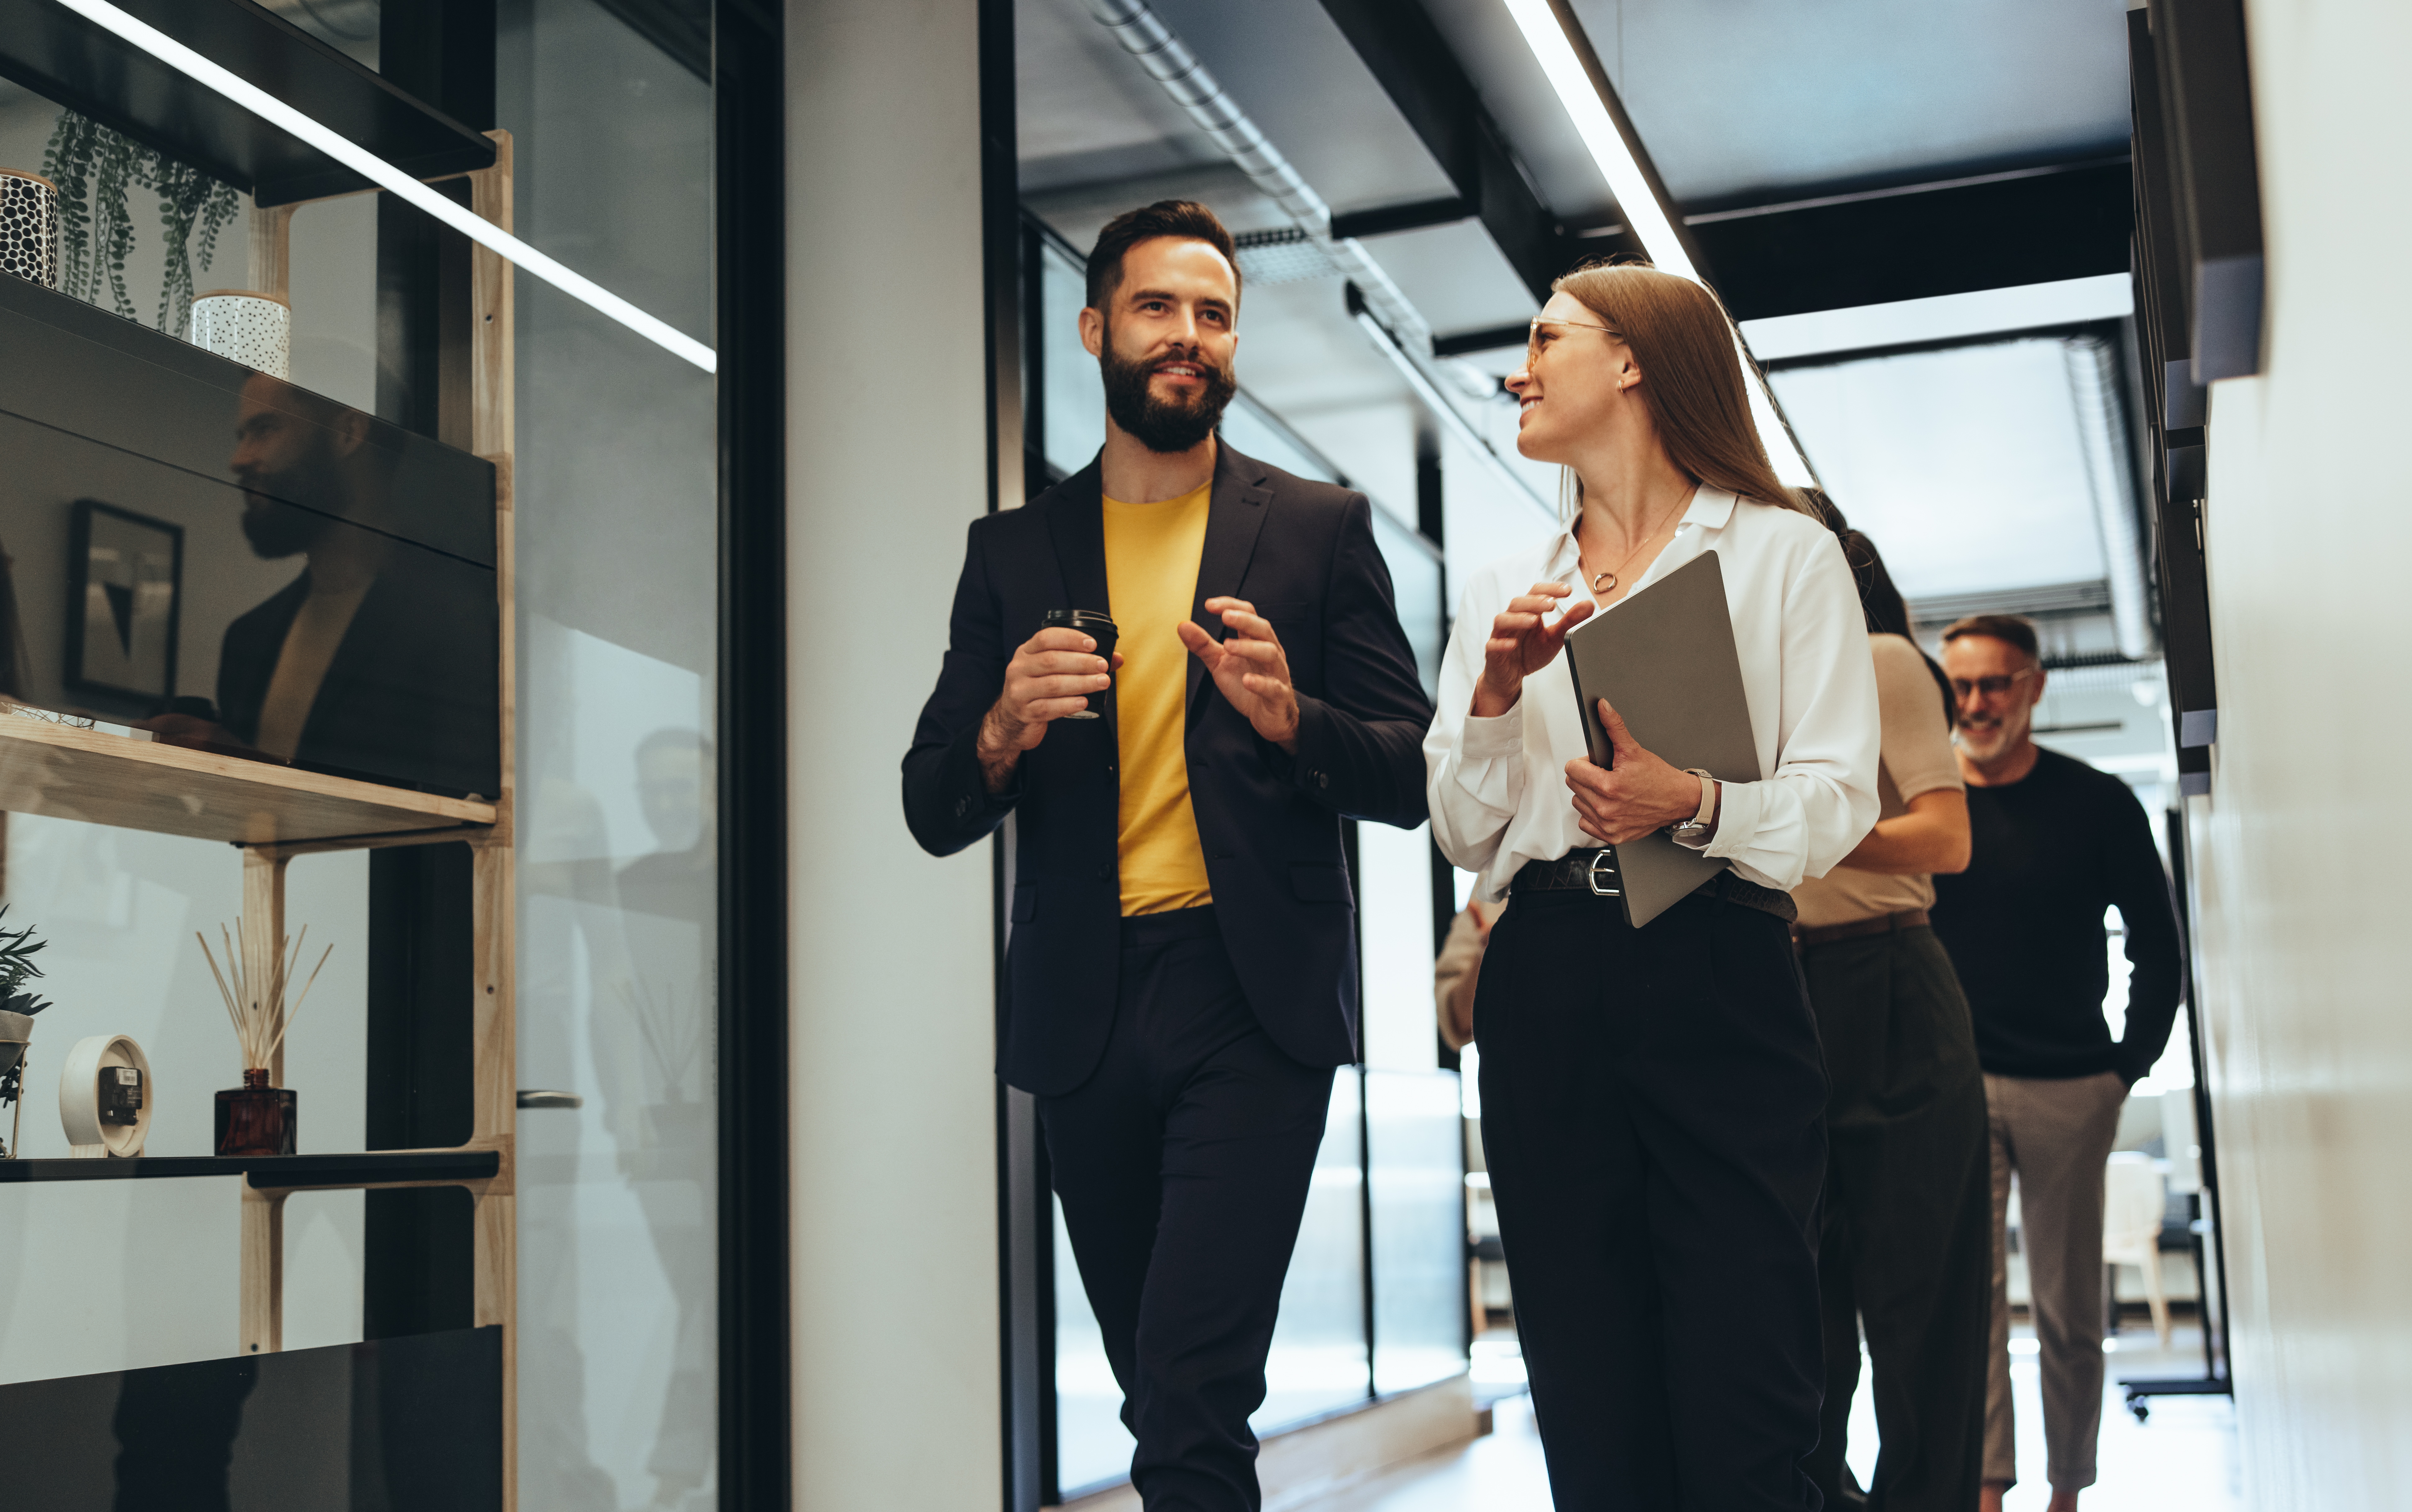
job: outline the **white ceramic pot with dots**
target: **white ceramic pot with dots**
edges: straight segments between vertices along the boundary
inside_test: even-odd
[[[190,311],[191,343],[226,359],[282,379],[289,379],[291,313],[287,301],[270,295],[240,290],[218,290],[195,297]]]
[[[56,186],[45,176],[0,167],[0,271],[54,289],[60,282],[60,201]]]

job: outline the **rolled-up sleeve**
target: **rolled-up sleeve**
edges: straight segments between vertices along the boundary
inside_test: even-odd
[[[1780,712],[1774,771],[1760,782],[1725,785],[1716,833],[1705,854],[1732,861],[1736,873],[1760,885],[1788,891],[1807,876],[1823,876],[1862,840],[1878,817],[1879,707],[1863,612],[1841,550],[1829,536],[1809,544],[1787,574],[1784,587]]]
[[[1522,799],[1524,764],[1522,705],[1496,718],[1475,718],[1468,712],[1484,661],[1483,648],[1496,608],[1489,608],[1488,573],[1478,574],[1462,599],[1440,672],[1436,715],[1423,741],[1431,817],[1435,843],[1454,866],[1479,873],[1489,866]]]

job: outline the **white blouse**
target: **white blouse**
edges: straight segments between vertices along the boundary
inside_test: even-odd
[[[1809,516],[1701,486],[1675,535],[1621,605],[1708,550],[1719,552],[1762,781],[1725,784],[1717,831],[1704,854],[1731,860],[1735,873],[1760,885],[1788,891],[1805,876],[1821,876],[1858,845],[1877,819],[1880,719],[1869,642],[1855,584],[1834,536]],[[1469,714],[1493,618],[1537,581],[1579,582],[1581,556],[1571,531],[1566,530],[1474,573],[1462,598],[1440,675],[1438,712],[1424,742],[1432,824],[1437,843],[1454,865],[1480,873],[1476,896],[1497,901],[1522,866],[1601,844],[1582,830],[1565,779],[1566,763],[1587,753],[1565,656],[1525,678],[1517,706],[1494,719]]]

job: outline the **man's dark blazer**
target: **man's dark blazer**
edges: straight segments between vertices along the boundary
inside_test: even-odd
[[[1189,655],[1184,749],[1193,807],[1219,925],[1233,965],[1259,1022],[1283,1051],[1309,1065],[1338,1065],[1356,1059],[1357,993],[1352,902],[1342,846],[1341,815],[1414,827],[1427,816],[1420,741],[1432,720],[1362,494],[1295,477],[1219,446],[1192,618],[1220,639],[1224,626],[1202,609],[1210,596],[1243,597],[1272,623],[1287,654],[1302,713],[1294,756],[1261,739]],[[1112,720],[1057,721],[1022,758],[1007,792],[989,794],[974,750],[979,724],[1001,693],[1007,664],[1052,609],[1109,609],[1099,468],[1095,462],[1026,506],[974,521],[952,611],[949,648],[903,766],[905,817],[918,842],[937,856],[963,850],[1018,812],[1000,1067],[1010,1084],[1041,1094],[1066,1094],[1085,1080],[1102,1054],[1116,1008],[1119,926],[1117,743]]]

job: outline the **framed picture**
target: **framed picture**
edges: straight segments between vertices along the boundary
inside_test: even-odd
[[[86,498],[72,505],[65,685],[72,692],[116,704],[140,706],[144,713],[155,712],[174,694],[181,604],[182,527]]]

